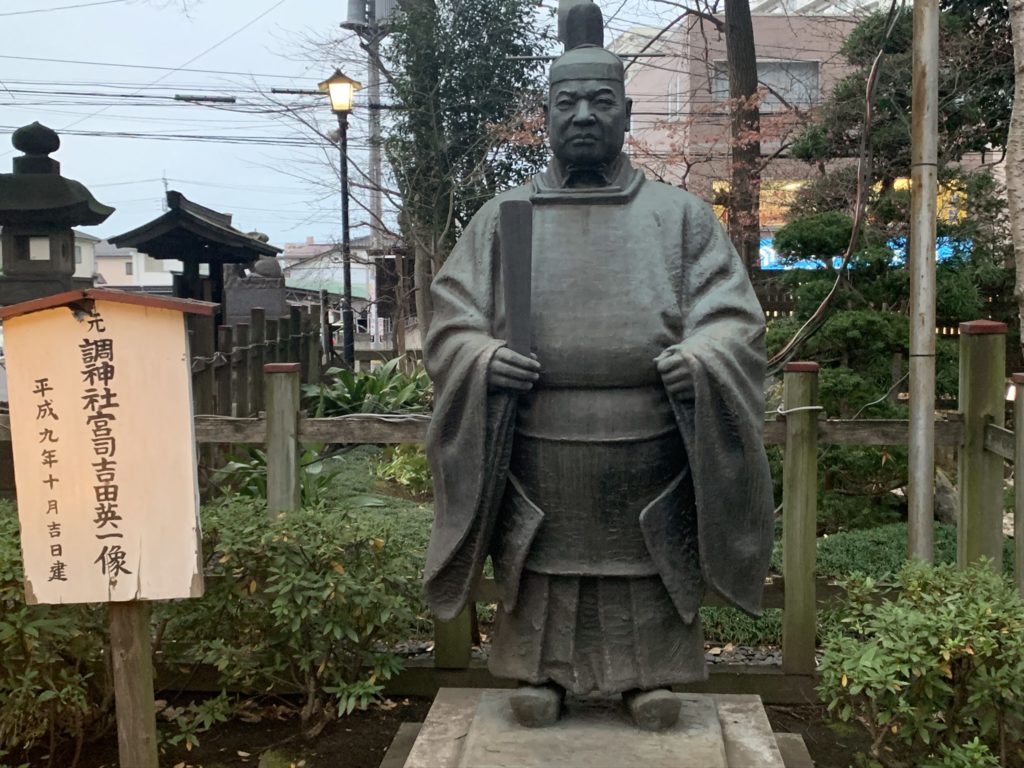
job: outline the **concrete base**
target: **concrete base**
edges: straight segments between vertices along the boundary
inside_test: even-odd
[[[670,768],[727,768],[724,740],[714,702],[699,695],[676,694],[682,702],[679,722],[675,728],[659,733],[640,731],[633,723],[619,701],[582,702],[570,704],[562,719],[553,726],[531,729],[519,725],[512,716],[508,691],[485,691],[480,699],[459,760],[459,768],[590,768],[635,765]]]
[[[633,726],[624,710],[612,703],[578,704],[554,727],[530,730],[514,723],[508,710],[508,691],[475,689],[441,689],[404,763],[404,768],[622,768],[631,764],[648,768],[790,768],[783,759],[759,697],[746,695],[704,695],[680,694],[684,707],[678,728],[661,734],[643,732]],[[399,756],[389,751],[389,758]]]

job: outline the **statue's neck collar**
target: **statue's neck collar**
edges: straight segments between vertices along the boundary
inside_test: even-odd
[[[621,204],[632,200],[644,179],[642,172],[634,168],[626,156],[621,154],[609,164],[594,168],[577,169],[563,164],[555,157],[548,168],[534,177],[532,201],[536,204],[551,203],[592,203]]]

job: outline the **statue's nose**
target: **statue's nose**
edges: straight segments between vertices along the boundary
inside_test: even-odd
[[[580,99],[577,104],[576,110],[573,117],[573,121],[576,123],[589,123],[593,121],[593,114],[590,109],[588,101],[585,99]]]

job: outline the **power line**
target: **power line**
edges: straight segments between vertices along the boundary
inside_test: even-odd
[[[134,69],[226,75],[248,77],[258,77],[287,79],[291,80],[298,79],[300,75],[288,75],[232,71],[189,68],[187,66],[173,67],[91,61],[9,55],[0,54],[0,59],[4,59],[40,62]]]
[[[97,0],[92,2],[70,5],[47,8],[26,10],[0,13],[0,17],[6,17],[59,11],[104,5],[123,3],[129,0]]]

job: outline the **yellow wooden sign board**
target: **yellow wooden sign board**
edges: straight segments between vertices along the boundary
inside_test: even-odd
[[[180,310],[111,300],[50,307],[4,319],[11,423],[27,602],[49,604],[186,598],[202,595],[197,467],[191,397],[191,377],[184,317]]]

